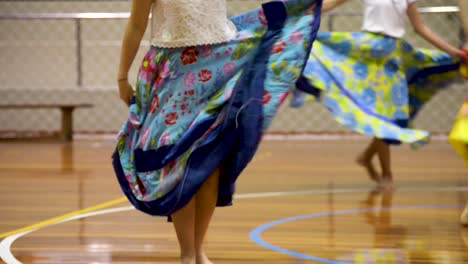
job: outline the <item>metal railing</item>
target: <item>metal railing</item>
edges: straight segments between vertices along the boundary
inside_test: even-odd
[[[454,6],[443,6],[441,7],[424,7],[418,8],[419,13],[424,14],[432,14],[443,13],[448,14],[453,13],[457,13],[461,10],[458,7]],[[362,16],[362,11],[349,10],[347,11],[335,11],[324,14],[329,17],[328,25],[328,29],[329,31],[333,31],[334,30],[334,26],[335,19],[336,17],[347,16]]]
[[[77,59],[76,64],[77,78],[76,82],[79,88],[83,85],[82,52],[82,20],[96,20],[119,19],[127,19],[130,15],[130,13],[27,13],[0,13],[0,20],[6,20],[10,19],[17,20],[47,19],[58,20],[75,20],[75,36],[76,46],[75,50]],[[329,17],[328,24],[328,31],[334,31],[335,18],[345,16],[361,16],[363,12],[359,11],[350,10],[348,11],[336,11],[324,14]],[[435,13],[443,13],[447,14],[459,12],[459,8],[455,6],[445,6],[443,7],[428,7],[418,8],[419,12],[424,14]]]

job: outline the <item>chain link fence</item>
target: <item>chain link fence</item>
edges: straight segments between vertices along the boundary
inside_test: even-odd
[[[0,20],[0,104],[9,103],[46,103],[72,101],[89,102],[95,105],[92,109],[76,109],[74,124],[75,132],[116,132],[126,117],[126,107],[119,101],[115,79],[118,65],[120,45],[127,19],[117,18],[109,19],[37,18],[33,19],[4,18]],[[131,1],[108,0],[98,1],[47,1],[0,1],[0,14],[33,14],[53,13],[62,16],[71,13],[118,13],[129,12]],[[326,109],[318,102],[310,101],[301,109],[290,109],[285,103],[269,131],[282,133],[305,132],[311,133],[326,132],[344,132],[348,130],[335,122]],[[435,132],[448,133],[464,97],[468,96],[468,88],[466,82],[452,87],[438,94],[419,115],[416,122],[417,126]],[[0,110],[0,131],[47,131],[60,129],[60,110]],[[422,14],[425,22],[445,39],[455,45],[460,45],[460,21],[456,12]],[[360,31],[362,16],[344,16],[337,14],[331,22],[328,16],[324,16],[321,30],[328,31],[331,27],[336,31]],[[263,1],[243,0],[228,0],[229,15],[234,15],[256,8]],[[456,6],[457,0],[418,0],[419,7],[440,6]],[[147,34],[129,76],[134,80],[142,57],[149,46]],[[430,47],[428,43],[418,37],[408,28],[406,38],[419,47]],[[360,1],[354,0],[337,10],[361,10]]]

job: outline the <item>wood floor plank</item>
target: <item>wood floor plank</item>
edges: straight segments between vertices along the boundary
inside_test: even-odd
[[[468,201],[468,170],[446,142],[436,142],[415,152],[404,146],[392,148],[396,189],[379,191],[354,161],[355,155],[365,147],[366,141],[264,141],[253,161],[239,179],[234,207],[217,209],[207,239],[207,250],[215,264],[258,264],[262,263],[283,264],[315,263],[297,256],[306,256],[357,263],[468,263],[468,228],[461,227],[458,222],[463,205]],[[70,143],[0,143],[0,234],[119,198],[123,195],[113,173],[110,157],[114,146],[110,141],[81,140]],[[178,252],[176,239],[172,226],[163,218],[151,217],[131,209],[123,212],[99,215],[46,227],[22,237],[13,243],[12,252],[17,259],[24,263],[177,263]],[[261,247],[249,238],[250,232],[262,225],[291,217],[295,219],[266,229],[259,237],[271,245],[294,252],[295,257]],[[129,207],[128,201],[111,207]],[[449,206],[440,209],[426,206]]]

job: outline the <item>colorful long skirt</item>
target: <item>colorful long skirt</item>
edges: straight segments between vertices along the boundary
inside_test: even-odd
[[[228,43],[175,49],[151,48],[145,56],[141,66],[136,87],[135,103],[130,106],[130,115],[118,135],[118,144],[113,157],[113,163],[117,177],[124,193],[136,208],[151,215],[168,216],[188,203],[204,182],[216,169],[220,170],[218,206],[231,205],[236,179],[254,156],[263,132],[268,128],[278,108],[302,73],[320,24],[321,0],[291,0],[283,2],[278,1],[265,4],[259,9],[243,14],[232,19],[238,30],[236,38]]]
[[[468,97],[464,103],[459,112],[452,129],[449,135],[449,141],[452,145],[455,150],[464,160],[467,167],[468,165]]]
[[[459,61],[440,51],[416,48],[406,41],[368,32],[351,33],[331,32],[319,32],[302,77],[298,81],[297,86],[298,90],[294,91],[291,106],[300,107],[304,102],[305,92],[320,98],[338,122],[359,133],[383,139],[390,143],[396,143],[405,142],[417,145],[427,143],[429,139],[429,132],[421,130],[407,128],[423,105],[428,101],[439,91],[453,82],[461,80],[458,70],[460,65]]]

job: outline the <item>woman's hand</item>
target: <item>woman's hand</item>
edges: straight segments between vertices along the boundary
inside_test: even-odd
[[[462,51],[459,57],[460,57],[462,61],[464,64],[468,64],[468,50],[462,50]]]
[[[463,47],[461,56],[460,56],[463,62],[463,63],[468,64],[468,43],[467,41]]]
[[[130,106],[130,104],[134,95],[134,92],[131,85],[129,83],[127,79],[123,80],[119,80],[118,84],[119,88],[119,92],[120,98],[127,106]]]

